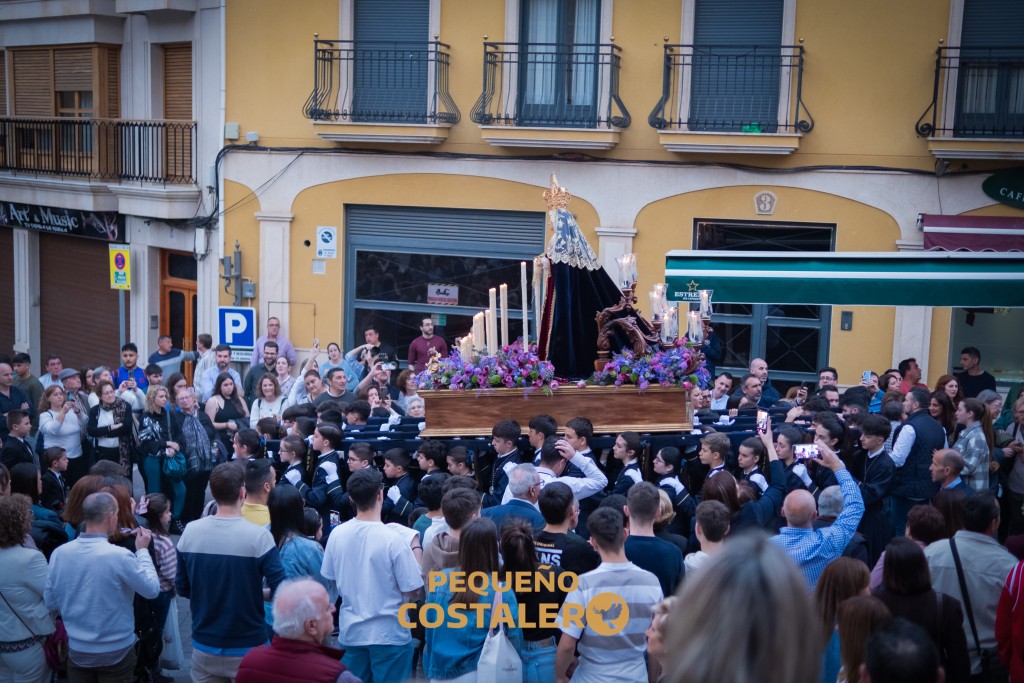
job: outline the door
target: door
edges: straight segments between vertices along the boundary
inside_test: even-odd
[[[194,350],[197,326],[197,262],[191,253],[161,250],[161,283],[160,334],[170,336],[174,347],[188,351]],[[187,380],[191,384],[194,364],[186,361],[182,367]]]
[[[597,126],[597,82],[600,58],[599,41],[599,20],[600,0],[526,0],[523,5],[519,74],[519,125],[591,128]]]
[[[967,0],[964,6],[959,63],[957,78],[955,135],[965,137],[1019,137],[1024,135],[1024,32],[1024,4],[1016,0]]]
[[[717,366],[718,371],[726,370],[741,375],[746,373],[752,358],[762,358],[767,362],[774,387],[781,392],[793,384],[806,380],[816,382],[818,368],[828,364],[831,307],[784,304],[721,303],[714,305],[713,327],[723,342],[723,360]],[[697,220],[695,234],[695,249],[706,250],[757,251],[834,251],[834,226],[809,224],[781,224],[750,222]]]
[[[430,56],[429,37],[429,0],[356,0],[354,21],[352,121],[426,123],[427,110],[428,63]]]

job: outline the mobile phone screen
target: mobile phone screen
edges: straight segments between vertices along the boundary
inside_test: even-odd
[[[819,452],[817,444],[797,444],[793,446],[794,457],[799,460],[806,459],[814,459],[819,457]]]
[[[865,370],[862,374],[862,382],[866,384],[870,382],[871,378],[871,374],[872,374],[870,370]]]
[[[768,412],[763,410],[758,410],[756,420],[757,434],[765,434],[767,430]]]

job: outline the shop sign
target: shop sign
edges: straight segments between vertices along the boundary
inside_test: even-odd
[[[96,212],[2,201],[0,205],[0,224],[13,228],[18,228],[42,232],[48,232],[113,242],[121,242],[125,241],[124,217],[116,212]]]
[[[458,305],[458,285],[428,283],[427,304],[452,305]]]
[[[1000,203],[1024,210],[1024,170],[1017,169],[995,173],[983,182],[982,189],[986,195]]]

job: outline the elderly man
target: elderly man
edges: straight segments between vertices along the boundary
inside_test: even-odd
[[[323,641],[333,629],[334,606],[323,586],[310,578],[301,578],[283,582],[277,592],[273,605],[274,629],[276,634],[269,645],[263,645],[247,653],[240,664],[236,679],[238,683],[276,683],[283,680],[297,680],[326,683],[360,683],[360,679],[356,678],[340,661],[343,651],[323,646]]]
[[[780,400],[780,394],[771,384],[768,378],[768,367],[766,361],[760,358],[754,358],[749,365],[749,374],[754,376],[761,382],[761,394],[757,406],[766,409]],[[741,397],[747,393],[744,390],[745,379],[740,387],[732,394],[736,397]]]
[[[145,527],[135,530],[135,553],[110,543],[107,538],[118,529],[118,503],[110,493],[98,492],[85,497],[82,508],[86,530],[77,538],[53,551],[43,598],[48,608],[61,613],[68,634],[69,646],[68,668],[70,681],[102,680],[132,682],[136,661],[136,641],[133,602],[136,593],[147,599],[155,599],[160,591],[160,582],[148,549],[152,535]]]
[[[830,527],[814,530],[814,523],[817,518],[816,504],[813,495],[805,490],[792,491],[785,499],[782,511],[788,525],[780,530],[780,534],[770,539],[784,550],[799,566],[807,582],[809,590],[813,591],[822,572],[831,561],[841,556],[855,533],[864,511],[864,504],[856,481],[846,469],[845,463],[819,438],[817,442],[820,456],[816,461],[833,471],[839,484],[843,500],[842,510]]]
[[[531,464],[520,464],[510,470],[507,491],[511,493],[512,498],[502,505],[490,507],[483,511],[482,516],[492,519],[499,531],[505,523],[515,519],[521,519],[532,525],[535,532],[543,529],[545,525],[544,519],[536,507],[541,487],[541,480],[536,468]]]
[[[292,344],[281,332],[281,322],[275,316],[267,319],[267,332],[256,340],[252,356],[250,360],[250,368],[255,368],[264,361],[264,346],[268,341],[277,343],[278,356],[285,356],[293,367],[297,363],[297,358],[295,350]]]

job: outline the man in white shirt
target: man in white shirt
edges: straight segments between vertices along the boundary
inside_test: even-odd
[[[710,408],[717,412],[725,412],[728,410],[729,392],[731,391],[733,380],[733,376],[727,372],[723,372],[715,379],[710,398]]]
[[[545,439],[541,449],[541,459],[536,471],[540,478],[541,488],[554,481],[565,483],[573,492],[578,501],[602,491],[608,483],[607,478],[593,459],[577,451],[564,439],[553,436]],[[565,471],[570,463],[575,466],[583,473],[583,477],[565,476]],[[501,503],[506,504],[514,497],[507,487]]]
[[[365,681],[404,681],[411,677],[413,651],[409,629],[401,626],[397,613],[402,604],[413,601],[423,584],[419,565],[408,542],[398,534],[385,528],[380,518],[383,501],[383,477],[376,469],[366,468],[353,473],[348,481],[348,494],[356,509],[356,517],[335,528],[328,541],[321,570],[322,577],[336,582],[342,603],[338,613],[339,647],[345,650],[343,662],[355,676]]]
[[[238,373],[230,367],[232,356],[232,351],[230,346],[222,344],[215,347],[215,365],[207,370],[202,377],[199,388],[204,402],[209,400],[213,393],[217,377],[222,373],[227,373],[231,376],[235,383],[236,390],[241,393],[243,388],[242,379]]]

